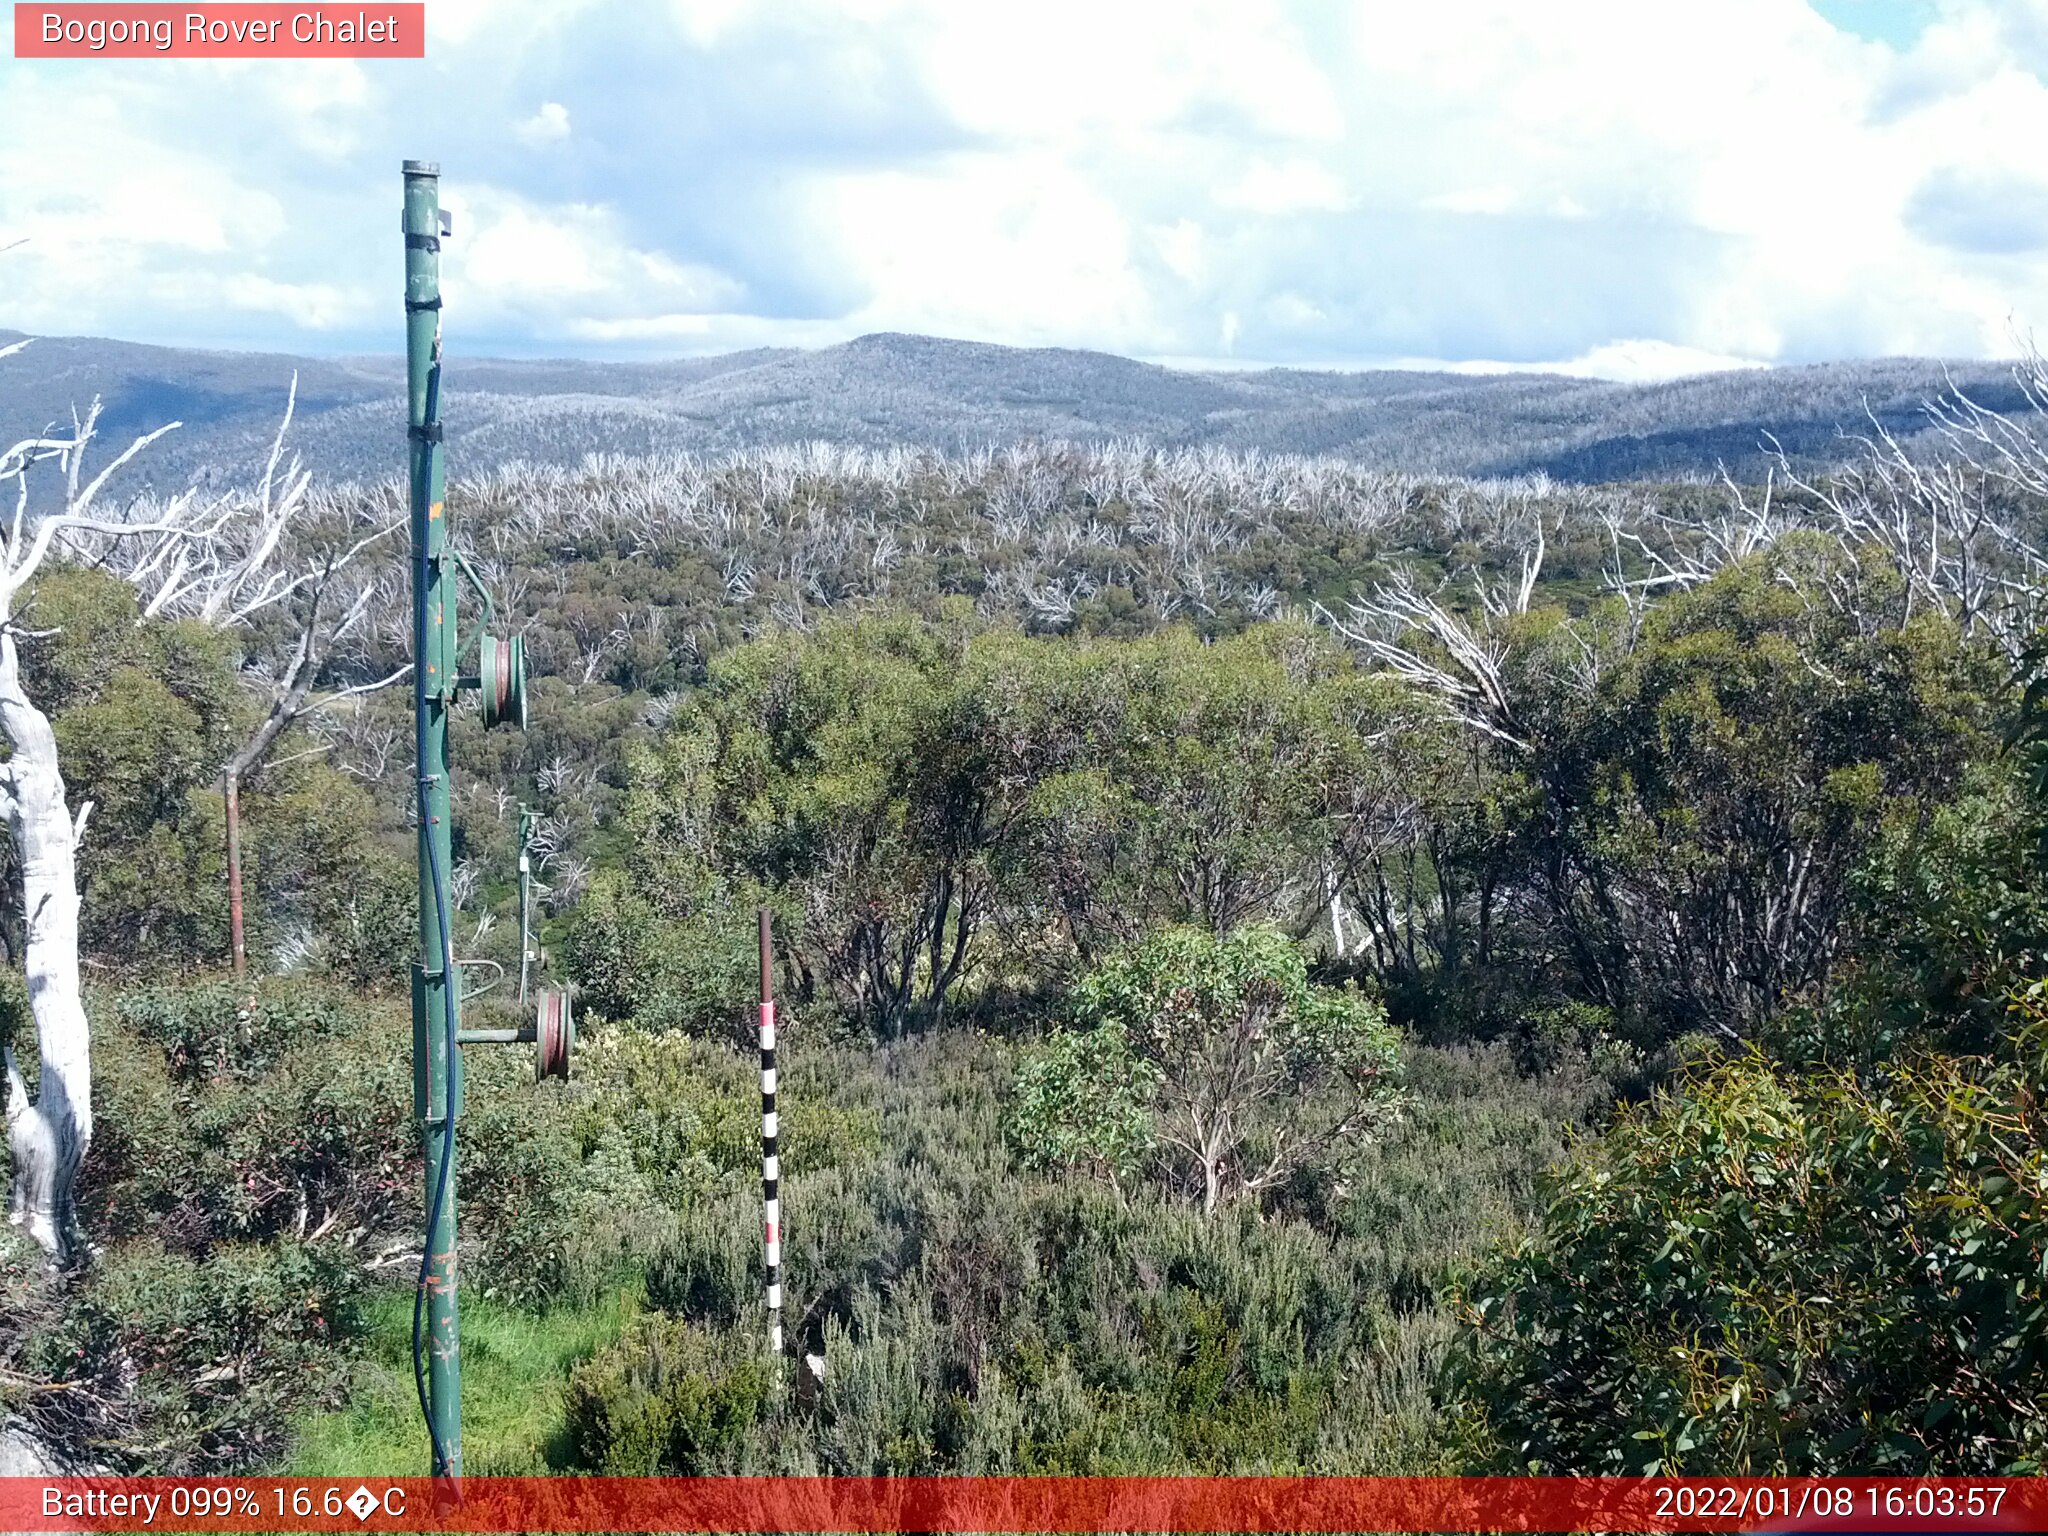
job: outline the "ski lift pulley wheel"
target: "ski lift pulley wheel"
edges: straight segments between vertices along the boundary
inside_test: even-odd
[[[569,1076],[569,1066],[575,1035],[570,999],[566,991],[559,989],[544,989],[539,996],[536,1033],[536,1080],[555,1077],[566,1081]]]
[[[478,663],[478,681],[482,718],[487,729],[506,724],[523,731],[526,724],[526,673],[523,638],[516,635],[504,640],[485,633],[481,638]]]

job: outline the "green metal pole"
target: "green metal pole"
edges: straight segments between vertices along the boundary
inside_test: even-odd
[[[415,630],[415,697],[419,813],[420,955],[413,986],[415,1110],[420,1120],[425,1154],[428,1225],[421,1274],[425,1320],[426,1381],[422,1393],[432,1446],[434,1476],[461,1476],[456,1200],[454,1171],[455,1123],[460,1107],[459,974],[453,969],[449,920],[450,819],[449,714],[457,689],[451,579],[446,555],[445,476],[439,409],[441,353],[440,325],[438,165],[408,160],[403,169],[408,375],[408,435]]]

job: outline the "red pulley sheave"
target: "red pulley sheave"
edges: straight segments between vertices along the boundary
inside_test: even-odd
[[[523,637],[515,635],[504,641],[487,634],[481,637],[478,660],[478,685],[483,723],[489,729],[503,724],[524,730],[526,723],[526,672],[524,658]]]
[[[575,1034],[570,1000],[567,991],[559,989],[543,989],[538,999],[536,1029],[536,1079],[542,1080],[552,1076],[567,1081]]]

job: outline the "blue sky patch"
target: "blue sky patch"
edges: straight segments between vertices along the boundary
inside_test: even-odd
[[[1901,52],[1908,51],[1935,17],[1936,8],[1932,0],[1808,0],[1813,9],[1837,29],[1865,39],[1884,43]]]

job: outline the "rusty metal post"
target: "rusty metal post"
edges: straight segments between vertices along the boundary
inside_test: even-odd
[[[232,766],[224,773],[223,784],[228,876],[232,968],[235,975],[240,976],[246,973],[246,952],[240,828],[239,775]]]

